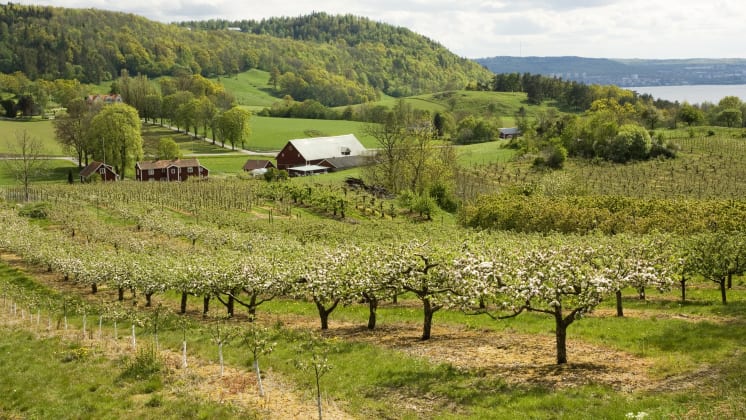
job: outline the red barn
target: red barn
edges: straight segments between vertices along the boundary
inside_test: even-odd
[[[81,170],[79,174],[80,180],[82,182],[89,182],[93,180],[91,177],[99,176],[102,181],[119,181],[119,175],[114,170],[112,166],[97,161],[93,161]]]
[[[360,157],[365,156],[367,151],[365,148],[353,134],[337,136],[312,138],[290,140],[278,154],[276,159],[278,169],[284,169],[288,170],[294,167],[313,165],[320,165],[323,161],[337,158]]]
[[[160,160],[151,162],[137,162],[135,168],[136,176],[136,180],[141,181],[184,181],[190,177],[207,178],[209,170],[201,165],[198,159],[191,159]]]

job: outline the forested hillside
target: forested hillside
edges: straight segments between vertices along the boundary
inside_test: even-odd
[[[327,105],[341,105],[374,99],[381,93],[398,96],[456,88],[488,80],[491,73],[476,63],[457,57],[440,45],[410,31],[352,16],[337,17],[320,14],[294,19],[280,19],[258,22],[245,21],[237,25],[246,31],[228,30],[228,23],[211,22],[171,25],[154,22],[135,15],[90,9],[74,9],[9,4],[0,6],[0,73],[24,72],[31,79],[77,79],[83,82],[96,83],[113,79],[125,68],[131,75],[142,74],[151,77],[192,73],[205,76],[228,75],[253,68],[271,71],[280,94],[287,94],[298,100],[315,99]]]
[[[463,88],[469,81],[484,81],[489,75],[483,67],[470,60],[456,56],[438,43],[404,28],[394,26],[352,15],[334,16],[323,13],[315,13],[307,16],[270,18],[259,21],[251,20],[232,21],[214,20],[199,22],[186,22],[181,24],[194,29],[213,30],[237,28],[246,33],[327,44],[342,52],[341,60],[324,60],[320,65],[330,67],[336,72],[346,73],[352,70],[374,87],[394,96],[409,95],[424,92],[457,89]],[[381,70],[378,74],[365,67],[377,68]]]

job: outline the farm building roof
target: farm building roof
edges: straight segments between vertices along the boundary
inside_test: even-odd
[[[250,159],[244,164],[243,169],[245,171],[251,171],[257,169],[275,168],[275,165],[271,161],[267,160],[262,160]]]
[[[498,129],[501,135],[520,135],[520,129],[516,127],[510,127],[508,128],[500,128]]]
[[[288,168],[288,172],[293,173],[302,174],[306,174],[327,172],[329,169],[328,167],[317,165],[305,165],[303,166],[299,166]]]
[[[366,149],[353,134],[336,136],[299,139],[290,140],[289,143],[308,161],[349,156],[359,156],[365,153]]]
[[[319,164],[324,166],[324,162],[328,163],[332,167],[336,169],[344,169],[362,166],[365,164],[366,157],[358,155],[359,156],[348,156],[331,158],[327,158]]]
[[[108,170],[113,173],[114,171],[112,166],[103,163],[98,161],[94,161],[90,163],[80,171],[79,176],[86,178],[97,172],[100,167],[103,166]]]
[[[198,159],[194,158],[188,159],[161,160],[146,162],[137,162],[136,166],[142,170],[159,169],[167,168],[173,166],[181,168],[190,167],[200,166]]]

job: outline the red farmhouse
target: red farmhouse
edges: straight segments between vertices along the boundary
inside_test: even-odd
[[[207,178],[209,170],[198,163],[200,162],[196,159],[177,159],[175,160],[162,160],[150,162],[137,162],[135,168],[136,176],[136,180],[141,181],[183,181],[191,177],[203,178]]]
[[[99,176],[102,181],[119,181],[119,175],[114,170],[112,166],[94,160],[80,171],[79,175],[81,182],[88,182],[93,180],[91,177]]]

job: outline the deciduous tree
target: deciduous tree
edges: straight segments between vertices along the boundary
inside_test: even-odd
[[[33,178],[37,177],[45,171],[48,162],[44,157],[44,148],[41,140],[31,135],[25,130],[15,132],[15,141],[6,138],[8,148],[11,158],[4,161],[9,171],[13,176],[23,187],[25,200],[28,201],[30,197],[30,186]]]
[[[104,161],[114,163],[118,173],[123,179],[127,168],[143,157],[143,140],[141,134],[141,123],[136,109],[126,104],[120,103],[103,106],[102,110],[93,118],[88,138],[95,158]]]

